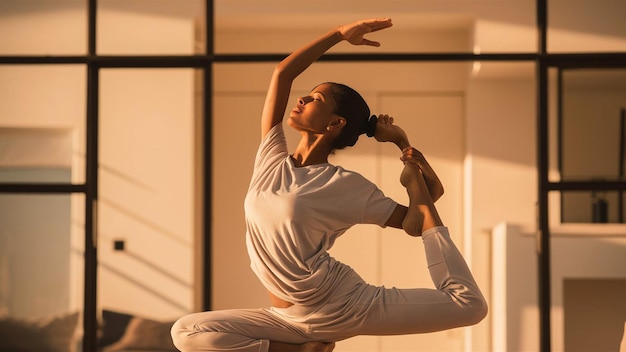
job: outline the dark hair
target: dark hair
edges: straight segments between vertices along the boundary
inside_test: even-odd
[[[365,133],[370,137],[374,135],[376,124],[376,116],[370,117],[370,110],[367,104],[360,94],[348,86],[340,83],[330,82],[323,83],[330,85],[330,91],[335,102],[335,109],[334,113],[342,117],[346,120],[346,124],[342,129],[341,133],[334,142],[333,149],[342,149],[346,147],[355,145],[360,135]]]

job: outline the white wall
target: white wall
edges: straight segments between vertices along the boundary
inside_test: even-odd
[[[193,71],[189,69],[160,70],[145,69],[141,70],[101,70],[99,200],[98,226],[99,236],[99,305],[107,308],[133,312],[140,315],[171,319],[193,310],[192,300],[194,287],[193,273],[194,223],[193,202],[194,198],[193,83]],[[117,239],[125,242],[125,251],[113,251],[113,243]]]
[[[520,223],[533,224],[535,220],[536,204],[536,179],[535,156],[536,150],[534,82],[530,79],[522,80],[474,80],[469,84],[466,115],[467,151],[465,165],[466,201],[466,234],[472,241],[466,252],[476,276],[487,297],[491,297],[491,282],[487,279],[492,269],[489,255],[491,242],[488,234],[491,228],[502,219],[514,219]],[[487,321],[473,328],[474,343],[481,348],[488,348],[489,327],[491,322],[489,316]]]

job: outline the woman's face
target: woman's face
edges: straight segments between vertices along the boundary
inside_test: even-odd
[[[335,103],[331,93],[331,84],[322,84],[313,89],[309,95],[304,97],[300,97],[296,106],[291,110],[288,122],[289,126],[299,131],[306,131],[316,133],[325,133],[330,122],[338,117],[335,113]]]

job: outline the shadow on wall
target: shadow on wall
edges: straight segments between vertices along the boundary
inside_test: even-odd
[[[189,308],[178,300],[173,299],[167,296],[158,290],[154,289],[150,284],[143,282],[139,276],[135,275],[131,272],[125,272],[108,263],[99,260],[99,269],[107,271],[120,279],[128,283],[133,287],[180,311],[182,313],[188,312]],[[125,255],[129,257],[134,261],[148,267],[159,274],[183,286],[191,289],[192,285],[184,282],[178,278],[160,269],[149,261],[134,253],[126,251]],[[74,251],[78,254],[83,255],[80,251]],[[165,292],[168,287],[162,287]]]
[[[166,213],[167,203],[171,201],[160,185],[151,186],[147,183],[110,166],[100,165],[104,188],[117,190],[105,192],[109,197],[99,196],[99,241],[100,249],[98,262],[102,275],[100,281],[101,291],[101,300],[109,305],[127,307],[145,314],[157,307],[164,315],[185,314],[191,310],[189,299],[194,288],[191,273],[192,258],[188,255],[193,247],[184,229],[168,229],[180,223],[188,214],[180,214],[176,208]],[[116,247],[115,242],[122,244]],[[124,295],[119,292],[129,293]],[[161,309],[167,307],[173,309]]]

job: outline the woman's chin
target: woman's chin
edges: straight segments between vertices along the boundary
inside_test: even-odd
[[[287,125],[292,128],[297,130],[299,129],[298,126],[297,122],[290,116],[287,120]]]

